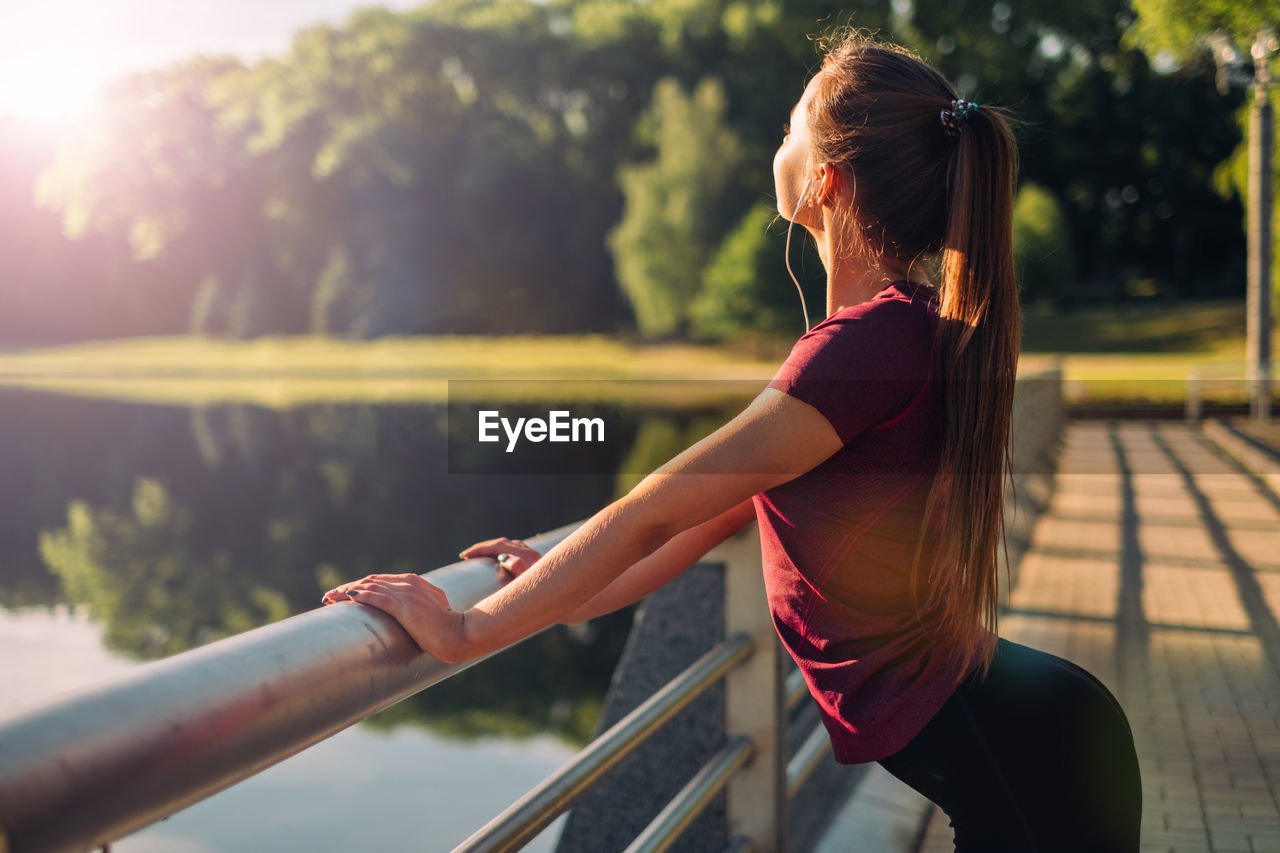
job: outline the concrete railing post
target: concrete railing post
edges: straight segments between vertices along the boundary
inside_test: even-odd
[[[1060,366],[1018,377],[1010,426],[1012,438],[1012,455],[1009,482],[1013,488],[1006,491],[1005,520],[1008,549],[1007,562],[1004,548],[999,552],[1000,568],[1000,605],[1006,607],[1011,590],[1016,584],[1021,556],[1029,546],[1036,519],[1047,502],[1052,486],[1054,462],[1066,419],[1066,411],[1063,395],[1063,374]]]
[[[754,642],[754,655],[725,676],[725,729],[727,736],[747,736],[754,746],[751,762],[732,777],[727,786],[727,832],[730,838],[748,838],[755,853],[780,853],[787,848],[787,768],[785,661],[771,618],[764,590],[759,533],[753,523],[709,553],[703,561],[724,561],[725,634],[746,633]]]

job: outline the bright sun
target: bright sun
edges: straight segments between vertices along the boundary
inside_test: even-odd
[[[83,117],[92,109],[99,80],[84,68],[57,56],[28,54],[8,57],[2,64],[7,72],[0,75],[0,114],[8,113],[35,119],[67,119]]]
[[[0,113],[40,119],[81,117],[93,107],[97,87],[109,76],[111,60],[116,58],[122,45],[118,34],[123,28],[118,6],[89,0],[46,1],[7,4],[3,26],[0,30]]]

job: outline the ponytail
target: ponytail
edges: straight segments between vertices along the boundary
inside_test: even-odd
[[[945,425],[939,470],[927,496],[923,523],[911,567],[911,591],[921,623],[966,673],[980,657],[984,676],[993,657],[998,604],[998,551],[1004,539],[1004,486],[1009,457],[1009,429],[1021,327],[1012,253],[1012,206],[1018,151],[1007,119],[999,110],[960,102],[952,85],[935,69],[899,46],[877,43],[858,32],[848,32],[824,54],[820,79],[807,115],[814,161],[845,165],[856,177],[856,225],[876,238],[866,248],[872,256],[888,255],[905,264],[932,257],[941,259],[940,318],[934,350]],[[926,543],[930,546],[926,578],[921,578]]]
[[[1010,460],[1010,426],[1021,325],[1012,251],[1012,208],[1017,156],[1015,141],[1006,121],[991,107],[972,109],[959,127],[947,179],[948,201],[946,234],[941,254],[940,316],[934,366],[940,380],[945,429],[940,471],[928,496],[923,530],[937,532],[939,547],[923,610],[936,616],[934,625],[944,643],[955,650],[966,672],[978,656],[985,676],[995,646],[974,648],[973,624],[983,624],[995,634],[998,608],[998,549],[1004,541],[1004,487]],[[912,572],[913,592],[918,597],[919,546]]]

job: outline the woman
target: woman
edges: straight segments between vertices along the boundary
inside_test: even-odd
[[[939,73],[905,51],[852,34],[831,49],[792,112],[791,126],[773,161],[779,213],[811,234],[827,271],[826,319],[803,335],[771,383],[740,415],[663,466],[544,556],[506,538],[474,545],[461,556],[500,556],[518,578],[465,613],[451,611],[442,592],[417,575],[373,575],[326,592],[325,603],[347,599],[383,609],[399,621],[424,650],[448,662],[468,659],[505,646],[556,621],[572,623],[617,609],[659,588],[752,518],[759,519],[769,605],[780,637],[804,673],[841,763],[877,762],[949,813],[958,851],[1137,851],[1142,792],[1129,725],[1115,698],[1088,672],[1062,659],[996,637],[997,551],[1003,535],[1003,489],[1020,324],[1012,262],[1011,213],[1017,148],[998,112],[963,101]],[[924,279],[931,260],[941,261],[937,288]]]

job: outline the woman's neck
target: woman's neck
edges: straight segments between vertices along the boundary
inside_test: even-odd
[[[840,253],[833,258],[829,247],[828,230],[808,229],[815,240],[819,254],[827,274],[826,301],[826,316],[830,316],[840,309],[869,301],[888,285],[897,281],[910,280],[910,270],[907,265],[897,264],[886,258],[880,260],[879,264],[872,264],[860,257],[852,257],[847,253]]]

